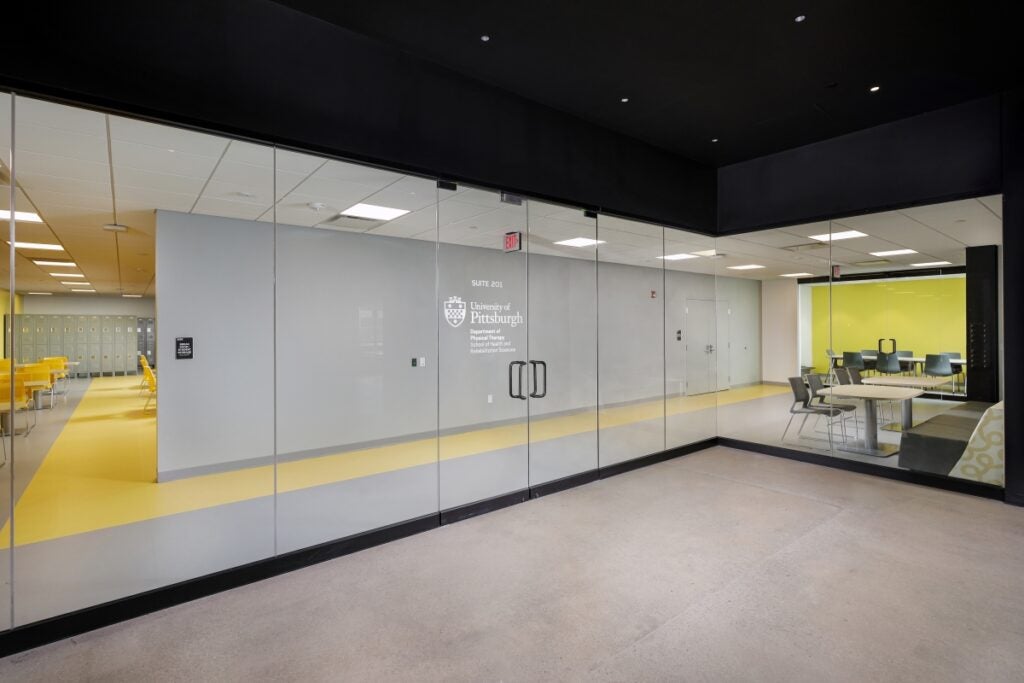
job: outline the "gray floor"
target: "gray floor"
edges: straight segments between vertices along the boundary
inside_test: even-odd
[[[744,452],[716,448],[516,506],[1,660],[0,680],[47,680],[453,680],[1002,681],[1019,680],[1024,663],[1024,511],[1001,503]]]

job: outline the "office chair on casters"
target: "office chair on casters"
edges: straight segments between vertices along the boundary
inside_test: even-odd
[[[828,440],[831,449],[833,442],[831,424],[831,419],[842,415],[843,411],[837,408],[811,406],[809,393],[801,377],[790,377],[789,380],[793,394],[794,401],[790,408],[791,417],[782,435],[782,441],[785,442],[786,436],[794,418],[798,415],[804,415],[803,420],[798,431],[798,437],[800,437],[808,417],[814,415],[818,417],[825,416],[829,419]],[[845,438],[845,424],[843,426]]]

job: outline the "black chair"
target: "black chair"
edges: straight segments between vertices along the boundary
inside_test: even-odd
[[[810,396],[802,378],[797,376],[788,378],[790,383],[794,400],[789,410],[791,416],[782,436],[783,443],[793,420],[798,415],[805,416],[797,433],[799,438],[809,416],[814,415],[819,417],[823,415],[830,419],[840,416],[843,412],[838,408],[810,406]],[[831,448],[832,442],[831,422],[828,431],[828,439]]]
[[[953,378],[954,372],[948,355],[944,354],[927,354],[925,360],[923,372],[924,376],[941,377],[948,377]],[[955,379],[953,379],[954,389],[955,392]]]
[[[865,370],[866,369],[864,360],[861,353],[855,352],[843,351],[843,367],[849,369]]]
[[[839,385],[848,385],[852,383],[850,378],[850,374],[848,370],[844,368],[836,368],[834,374]]]
[[[961,384],[963,384],[964,370],[964,364],[959,364],[955,365],[951,364],[954,374],[954,394],[957,389],[957,379],[961,379]],[[962,357],[960,352],[942,352],[942,355],[947,355],[951,360],[956,359],[961,359]]]
[[[861,385],[863,384],[861,375],[859,370],[855,369],[849,369],[848,372],[851,384],[857,385]]]
[[[875,368],[877,372],[887,374],[897,374],[902,372],[902,366],[898,356],[894,353],[889,353],[879,352],[875,364]]]
[[[866,358],[863,362],[865,366],[864,369],[867,370],[874,370],[876,361],[866,360]],[[875,349],[862,349],[861,353],[862,357],[866,355],[877,355],[879,352]]]
[[[901,367],[904,372],[913,372],[915,368],[915,362],[905,360],[901,360],[900,363]],[[913,351],[903,351],[898,350],[894,353],[901,359],[910,358],[914,357]]]
[[[838,409],[846,413],[853,412],[854,423],[856,426],[856,414],[857,406],[853,404],[846,404],[834,403],[818,393],[825,389],[821,376],[816,374],[810,374],[806,376],[811,398],[809,406],[813,408],[831,408]],[[846,440],[845,423],[842,427],[844,441]]]

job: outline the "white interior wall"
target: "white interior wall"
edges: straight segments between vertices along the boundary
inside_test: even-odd
[[[801,366],[813,367],[813,348],[812,344],[813,330],[812,321],[813,311],[812,302],[813,302],[811,285],[798,285],[799,309],[798,317],[799,339],[799,362]]]
[[[799,325],[800,311],[798,285],[794,280],[767,280],[762,283],[762,296],[761,309],[762,331],[761,350],[762,380],[768,382],[787,383],[789,378],[799,374]]]
[[[278,456],[296,455],[433,432],[439,416],[442,430],[523,418],[525,403],[507,397],[507,363],[513,359],[541,358],[549,363],[551,395],[531,406],[531,414],[590,408],[598,401],[595,279],[600,283],[601,404],[656,398],[664,389],[666,355],[663,337],[686,321],[662,322],[690,298],[728,300],[731,312],[728,335],[731,383],[736,386],[760,381],[761,287],[760,281],[668,271],[663,294],[661,269],[535,255],[530,257],[530,303],[526,299],[526,274],[521,255],[444,243],[436,257],[434,242],[278,225],[276,252],[276,335],[274,311],[275,246],[272,224],[159,212],[157,235],[159,310],[159,471],[164,478],[273,455],[275,399]],[[451,328],[436,307],[435,266],[441,265],[441,300],[457,295],[465,301],[507,305],[510,313],[521,311],[530,324],[501,330],[515,353],[470,354],[472,323]],[[174,360],[176,336],[195,337],[195,359]],[[475,287],[479,277],[504,283],[500,289]],[[426,367],[412,365],[412,358],[427,359]]]
[[[158,368],[158,477],[166,479],[210,470],[226,463],[254,460],[274,455],[274,240],[273,224],[157,211],[157,288],[160,294],[157,330]],[[175,360],[175,337],[194,337],[194,359]],[[311,383],[318,378],[315,365],[308,370]]]
[[[87,294],[80,295],[53,295],[49,296],[25,295],[23,300],[23,314],[60,314],[83,315],[133,315],[139,317],[155,317],[155,301],[152,297],[142,298],[126,298],[118,296],[99,296]]]

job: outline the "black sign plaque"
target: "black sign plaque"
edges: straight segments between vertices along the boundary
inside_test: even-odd
[[[193,359],[193,337],[177,337],[175,347],[176,359]]]

